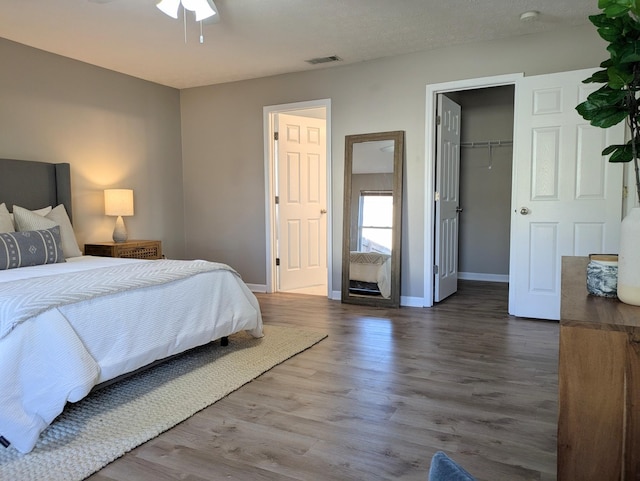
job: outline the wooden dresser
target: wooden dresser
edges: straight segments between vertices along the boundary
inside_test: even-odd
[[[586,291],[586,275],[587,257],[564,257],[562,261],[562,296],[560,330],[559,373],[558,466],[558,481],[621,481],[640,480],[640,307],[631,306],[614,299],[591,296]]]
[[[107,257],[146,259],[158,259],[162,258],[162,252],[161,241],[155,240],[132,240],[123,242],[105,242],[101,243],[85,244],[84,249],[84,254],[87,255]]]

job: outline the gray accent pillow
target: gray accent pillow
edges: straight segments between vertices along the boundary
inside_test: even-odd
[[[28,231],[5,233],[0,233],[0,270],[4,270],[21,267],[65,262],[64,255],[61,245],[60,228],[58,225],[49,229],[43,230]]]
[[[13,206],[15,223],[18,231],[25,231],[47,229],[56,225],[60,226],[61,243],[65,258],[81,256],[82,254],[78,246],[73,229],[65,208],[61,203],[45,215],[40,215],[19,206]]]

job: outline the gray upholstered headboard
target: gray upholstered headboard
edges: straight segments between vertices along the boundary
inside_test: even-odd
[[[5,203],[8,209],[12,210],[13,204],[32,210],[48,206],[56,206],[63,203],[71,221],[72,219],[70,173],[70,165],[66,163],[53,164],[44,162],[7,159],[0,159],[0,203]]]

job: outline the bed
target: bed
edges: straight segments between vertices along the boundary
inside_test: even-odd
[[[0,443],[26,453],[32,450],[40,434],[62,411],[66,403],[79,401],[93,389],[166,358],[243,330],[256,337],[262,337],[262,318],[257,300],[237,273],[227,265],[203,261],[117,259],[68,254],[82,254],[72,240],[69,165],[0,159],[0,406]],[[25,242],[42,243],[37,255],[46,258],[46,262],[32,262],[32,256],[22,244],[24,236],[28,238]],[[2,226],[7,227],[8,206],[14,206],[11,220],[18,233],[2,233]],[[51,219],[60,220],[57,225],[44,229],[37,228]],[[28,223],[33,220],[34,230],[24,230]],[[15,248],[19,256],[6,255]],[[12,261],[18,265],[7,269]]]
[[[391,292],[390,284],[391,272],[391,255],[377,252],[370,252],[350,251],[350,264],[349,277],[350,283],[349,292],[355,295],[374,296],[380,296],[386,299],[390,298]]]

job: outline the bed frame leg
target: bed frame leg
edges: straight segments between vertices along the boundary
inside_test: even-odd
[[[228,346],[229,342],[229,340],[227,336],[225,336],[220,339],[221,346]]]

